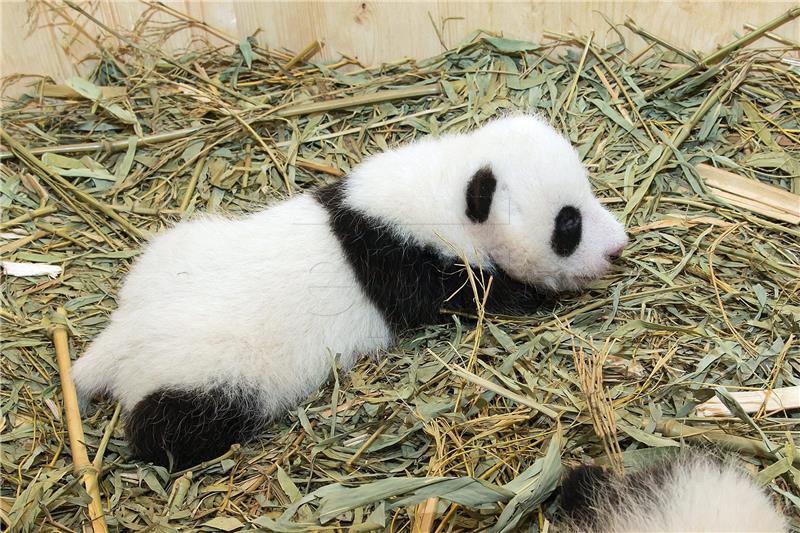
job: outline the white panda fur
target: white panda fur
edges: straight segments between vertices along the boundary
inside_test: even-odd
[[[647,532],[782,532],[787,530],[786,520],[772,504],[766,493],[756,485],[753,479],[729,457],[720,459],[709,453],[691,449],[629,476],[617,476],[599,467],[581,467],[570,471],[561,488],[561,507],[568,522],[558,530],[565,533],[592,532],[638,533]]]
[[[571,144],[537,116],[515,115],[495,120],[469,133],[430,137],[368,158],[339,183],[285,200],[260,212],[239,218],[204,216],[180,224],[153,239],[132,268],[118,295],[118,307],[107,326],[74,365],[74,379],[83,400],[104,392],[119,400],[126,413],[126,429],[134,453],[145,460],[183,468],[222,453],[233,443],[251,437],[265,423],[306,398],[326,380],[336,354],[345,371],[361,356],[375,354],[406,328],[439,321],[439,307],[448,296],[447,307],[476,308],[459,257],[494,278],[488,307],[497,312],[532,312],[548,291],[575,288],[604,272],[628,240],[622,226],[593,196],[585,171]]]

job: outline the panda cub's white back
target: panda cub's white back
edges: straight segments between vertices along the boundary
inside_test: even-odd
[[[532,312],[552,290],[574,288],[604,272],[627,241],[622,226],[596,201],[575,150],[556,131],[535,116],[519,115],[496,120],[470,133],[426,139],[368,158],[341,182],[293,198],[242,218],[206,216],[179,225],[154,238],[129,272],[110,322],[75,365],[74,377],[83,399],[105,392],[121,401],[126,413],[126,430],[133,452],[145,460],[181,469],[223,453],[232,443],[250,438],[268,421],[304,399],[325,381],[336,355],[345,370],[360,357],[386,348],[402,330],[441,321],[440,307],[472,309],[476,306],[461,257],[494,277],[487,305],[489,312]]]
[[[364,297],[328,224],[327,211],[310,195],[301,195],[258,213],[238,219],[206,216],[180,225],[154,238],[127,277],[119,295],[119,306],[109,325],[92,344],[75,370],[81,390],[109,389],[128,411],[147,394],[161,387],[202,387],[239,383],[263,388],[264,401],[280,410],[306,397],[330,371],[333,354],[342,354],[344,367],[352,366],[354,355],[388,344],[391,334],[376,308]],[[91,371],[83,366],[91,360],[98,366]]]

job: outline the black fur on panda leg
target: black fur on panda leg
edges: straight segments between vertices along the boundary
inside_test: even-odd
[[[597,521],[594,505],[600,493],[606,491],[613,474],[606,469],[598,466],[584,465],[571,469],[563,480],[560,490],[560,509],[571,522],[590,529]]]
[[[169,388],[161,389],[148,395],[137,404],[126,418],[126,435],[135,456],[174,471],[182,470],[222,455],[234,444],[249,441],[269,421],[261,409],[255,392],[219,386],[207,389],[185,389]]]

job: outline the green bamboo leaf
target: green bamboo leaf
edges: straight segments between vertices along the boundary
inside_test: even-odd
[[[253,56],[253,50],[248,37],[244,37],[239,41],[238,45],[244,59],[247,65],[248,69],[252,68]]]

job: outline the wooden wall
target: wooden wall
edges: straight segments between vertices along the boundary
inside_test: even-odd
[[[185,1],[164,1],[165,5],[208,23],[237,40],[260,29],[259,42],[270,47],[283,47],[298,51],[317,38],[327,43],[319,56],[331,60],[343,53],[357,57],[366,64],[394,60],[407,56],[421,58],[436,54],[446,46],[457,44],[469,31],[480,28],[500,32],[509,37],[536,40],[546,31],[586,33],[594,30],[599,41],[616,39],[602,15],[619,24],[629,15],[642,27],[680,47],[708,51],[731,40],[735,32],[743,33],[745,24],[761,24],[797,5],[797,1],[652,1],[476,2],[428,1],[406,2],[346,1],[324,2],[292,1],[253,1],[219,2],[189,0]],[[57,0],[40,1],[0,0],[0,76],[17,73],[50,75],[58,80],[86,71],[90,65],[81,62],[98,34],[98,26]],[[111,27],[132,27],[148,6],[142,1],[76,0],[79,5]],[[196,36],[208,34],[199,29],[181,31],[166,43],[167,48],[186,47]],[[775,32],[796,41],[800,35],[800,20],[796,20]],[[635,48],[643,43],[622,28]],[[165,13],[157,13],[154,20],[171,20]]]

